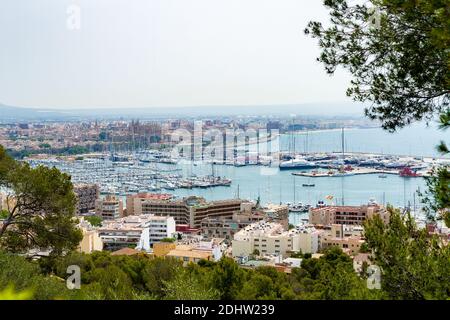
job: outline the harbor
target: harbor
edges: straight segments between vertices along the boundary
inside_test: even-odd
[[[194,161],[175,155],[169,149],[144,149],[120,152],[116,151],[92,153],[75,156],[59,156],[38,155],[25,159],[33,166],[42,165],[57,168],[71,175],[73,183],[97,183],[103,195],[110,194],[124,196],[138,192],[171,193],[176,197],[201,196],[209,200],[240,198],[254,201],[258,199],[264,204],[276,203],[290,204],[292,210],[303,215],[307,208],[331,196],[336,204],[360,205],[373,198],[382,204],[390,204],[400,207],[414,206],[420,207],[419,193],[427,188],[425,178],[433,167],[448,163],[450,159],[430,156],[389,154],[373,152],[361,152],[349,147],[347,135],[351,135],[372,130],[354,130],[344,136],[344,130],[332,132],[328,131],[312,134],[306,140],[308,148],[301,150],[298,140],[289,135],[279,135],[280,149],[278,153],[261,155],[249,150],[230,159],[205,159]],[[341,141],[341,151],[310,151],[307,149],[319,144],[319,136],[328,138],[332,134]],[[297,144],[288,143],[297,140]]]

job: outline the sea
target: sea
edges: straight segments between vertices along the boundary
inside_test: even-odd
[[[426,180],[421,177],[413,177],[407,178],[388,174],[386,178],[379,178],[377,174],[339,177],[329,177],[311,178],[291,175],[293,171],[281,171],[277,170],[269,175],[264,171],[263,167],[253,165],[240,167],[200,163],[196,165],[191,164],[177,165],[178,169],[182,169],[183,174],[187,176],[194,174],[201,176],[211,174],[228,178],[233,180],[231,187],[219,187],[204,189],[180,189],[169,192],[179,197],[195,195],[204,197],[208,200],[215,200],[235,198],[254,200],[259,199],[262,204],[296,203],[300,202],[304,204],[315,205],[320,201],[342,205],[356,205],[367,204],[370,200],[374,200],[381,204],[390,204],[396,207],[409,207],[416,211],[420,211],[421,203],[420,193],[426,190]],[[344,146],[346,152],[372,153],[421,157],[442,157],[436,150],[436,145],[443,140],[450,143],[450,133],[437,130],[437,125],[417,124],[394,133],[386,132],[380,128],[358,129],[344,129]],[[312,152],[340,152],[342,148],[342,129],[333,130],[304,131],[293,134],[285,134],[280,137],[280,147],[281,151]],[[296,223],[305,215],[291,215],[291,222]],[[176,168],[170,165],[164,165],[164,169]],[[315,187],[306,187],[302,184],[315,184]]]

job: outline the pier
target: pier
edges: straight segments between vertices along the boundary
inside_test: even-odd
[[[350,171],[342,172],[336,171],[330,172],[332,171],[323,171],[301,172],[296,172],[290,173],[295,176],[299,176],[311,178],[332,177],[343,177],[357,175],[367,175],[371,174],[386,175],[399,175],[400,170],[390,170],[371,168],[354,168]],[[419,175],[410,177],[412,178],[417,177],[417,178],[421,177],[425,177],[428,175],[425,173]]]

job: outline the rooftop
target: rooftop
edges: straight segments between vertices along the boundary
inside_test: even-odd
[[[165,221],[168,219],[173,219],[173,217],[159,216],[152,215],[148,214],[142,214],[144,215],[125,216],[127,217],[120,218],[113,220],[107,221],[109,220],[103,221],[102,226],[99,230],[101,231],[110,230],[137,230],[135,231],[141,230],[146,227],[147,227],[150,222],[157,221]]]

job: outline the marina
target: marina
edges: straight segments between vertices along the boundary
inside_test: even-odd
[[[297,141],[295,149],[284,148],[292,138],[289,134],[279,136],[281,149],[279,154],[262,156],[249,152],[233,159],[193,161],[173,156],[169,150],[140,150],[118,153],[96,153],[64,157],[38,156],[26,159],[32,166],[41,165],[54,166],[71,175],[73,183],[97,183],[103,195],[112,194],[124,196],[138,192],[171,193],[176,197],[201,196],[209,200],[217,200],[235,198],[254,200],[259,199],[262,204],[278,203],[291,204],[292,216],[303,215],[302,211],[304,207],[314,205],[331,196],[332,202],[341,205],[362,205],[372,197],[382,204],[391,204],[397,207],[413,207],[419,210],[421,205],[419,193],[426,188],[425,178],[430,169],[441,164],[449,163],[449,159],[430,156],[410,155],[400,155],[352,151],[359,148],[349,148],[349,136],[356,137],[375,130],[370,129],[346,130],[344,139],[341,131],[326,131],[309,135],[309,147],[316,146],[329,138],[331,134],[341,142],[341,150],[332,152],[300,150],[301,146]],[[282,163],[294,159],[301,159],[302,164],[309,164],[309,168],[282,168]],[[391,145],[385,140],[385,149]],[[396,136],[391,136],[394,144]]]

